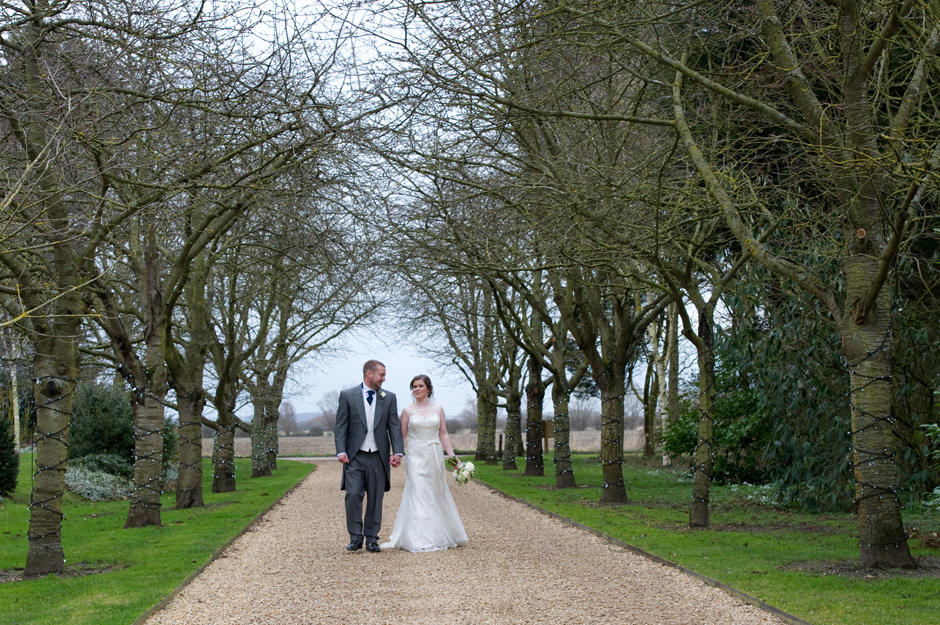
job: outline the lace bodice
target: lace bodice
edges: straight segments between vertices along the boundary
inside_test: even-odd
[[[440,406],[434,403],[430,403],[425,407],[420,407],[415,404],[408,405],[405,410],[408,416],[408,443],[420,441],[430,443],[439,441],[440,416],[441,412]]]

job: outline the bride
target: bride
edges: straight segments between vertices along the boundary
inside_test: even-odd
[[[442,450],[450,457],[455,454],[446,428],[443,408],[429,400],[433,390],[429,376],[419,375],[412,380],[410,385],[415,402],[403,409],[401,416],[402,434],[406,441],[404,463],[406,471],[406,480],[400,506],[389,542],[382,544],[381,548],[398,548],[413,552],[439,550],[466,545],[468,540],[447,483],[448,474]]]

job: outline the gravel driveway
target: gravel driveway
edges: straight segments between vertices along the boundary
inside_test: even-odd
[[[416,553],[388,550],[378,554],[344,551],[347,542],[338,462],[321,462],[317,470],[239,539],[163,609],[147,620],[148,625],[298,624],[391,623],[442,625],[449,624],[519,623],[740,624],[783,624],[779,619],[673,569],[652,562],[585,532],[496,494],[478,483],[451,487],[469,537],[468,546],[440,552]],[[402,492],[404,470],[393,470],[393,488],[385,497],[382,541],[390,535]]]

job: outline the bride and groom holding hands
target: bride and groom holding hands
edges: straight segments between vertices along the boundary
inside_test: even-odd
[[[347,550],[356,551],[365,546],[368,551],[379,552],[385,548],[397,548],[409,551],[431,551],[467,545],[467,537],[446,481],[445,452],[449,459],[455,455],[446,429],[443,409],[430,400],[434,389],[427,375],[418,375],[409,383],[415,402],[404,408],[399,417],[395,393],[381,390],[386,374],[385,365],[370,359],[363,367],[363,384],[341,392],[336,416],[335,441],[338,461],[344,465],[341,489],[345,491],[346,522],[350,540]],[[388,542],[379,545],[383,496],[390,488],[390,468],[400,466],[404,461],[406,481],[393,532]],[[367,502],[363,519],[363,498]]]

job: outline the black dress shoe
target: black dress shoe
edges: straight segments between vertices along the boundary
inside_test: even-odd
[[[371,542],[367,542],[366,547],[367,551],[377,553],[381,552],[378,542],[369,541]]]
[[[350,544],[345,548],[349,551],[356,551],[361,549],[364,543],[360,540],[351,540]]]

